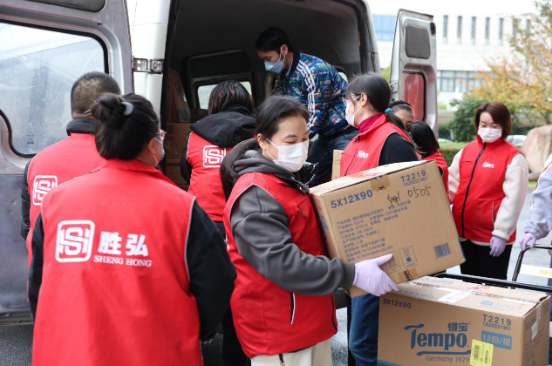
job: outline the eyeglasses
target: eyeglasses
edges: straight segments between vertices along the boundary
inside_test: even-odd
[[[160,137],[160,141],[163,142],[165,139],[167,132],[166,132],[162,130],[160,130],[160,132],[155,135]]]

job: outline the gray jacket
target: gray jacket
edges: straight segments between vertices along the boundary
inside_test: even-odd
[[[265,277],[287,291],[309,295],[320,295],[331,294],[341,286],[347,289],[351,287],[355,276],[355,269],[354,264],[344,263],[339,258],[330,259],[325,256],[314,256],[301,251],[298,246],[291,241],[291,235],[288,225],[288,218],[285,210],[269,192],[257,186],[249,186],[236,200],[230,213],[230,221],[232,233],[239,253],[247,260],[249,264]],[[308,189],[297,180],[292,174],[268,160],[258,150],[248,150],[233,163],[233,172],[236,178],[247,173],[256,172],[273,174],[282,179],[291,186],[307,194]]]
[[[550,165],[539,177],[537,189],[533,193],[531,199],[530,219],[525,224],[525,232],[534,234],[538,239],[546,237],[552,228],[552,168]]]

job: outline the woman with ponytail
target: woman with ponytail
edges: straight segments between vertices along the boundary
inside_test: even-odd
[[[104,94],[95,103],[91,110],[98,122],[95,138],[98,152],[107,162],[89,174],[71,180],[53,189],[45,198],[32,237],[33,252],[28,289],[32,313],[35,320],[32,362],[43,365],[167,365],[203,365],[199,341],[211,340],[228,306],[235,274],[222,238],[213,222],[195,202],[193,197],[180,189],[155,168],[162,158],[164,133],[151,103],[141,96]]]
[[[223,189],[228,200],[223,215],[227,236],[228,251],[237,273],[231,305],[237,335],[244,351],[251,359],[252,366],[283,364],[288,366],[331,365],[332,361],[329,339],[337,330],[333,294],[339,287],[348,288],[354,285],[368,292],[380,295],[399,288],[379,267],[392,258],[388,255],[354,264],[342,262],[339,258],[329,259],[325,254],[325,247],[314,209],[309,198],[307,187],[299,182],[295,174],[303,165],[307,157],[309,141],[307,121],[309,115],[305,107],[294,98],[274,96],[269,98],[260,106],[256,121],[256,138],[240,143],[226,156],[221,167]]]
[[[347,122],[359,129],[359,134],[353,138],[343,153],[340,166],[340,176],[344,176],[374,168],[380,165],[419,160],[415,149],[404,129],[397,127],[403,125],[401,120],[388,109],[391,93],[388,83],[380,74],[371,73],[364,75],[358,76],[349,83],[347,91]],[[379,297],[369,294],[352,299],[349,344],[350,350],[354,357],[357,365],[377,365],[377,343],[379,304]]]

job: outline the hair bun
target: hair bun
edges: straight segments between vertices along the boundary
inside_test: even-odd
[[[119,129],[123,126],[126,119],[125,112],[128,111],[128,107],[123,104],[124,100],[118,95],[108,93],[100,96],[95,102],[91,110],[94,117],[111,129]]]

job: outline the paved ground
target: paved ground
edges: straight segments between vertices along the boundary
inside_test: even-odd
[[[32,330],[32,326],[13,326],[9,327],[0,327],[0,366],[22,366],[31,364]],[[333,360],[335,366],[343,366],[347,364],[346,309],[340,309],[338,313],[339,331],[332,339]],[[221,341],[222,337],[219,334],[210,345],[204,346],[204,355],[206,366],[218,366],[223,364],[220,359],[221,349]],[[527,252],[524,262],[526,264],[545,267],[549,266],[550,258],[545,251],[538,251]],[[523,224],[528,219],[529,209],[530,193],[533,189],[529,189],[522,214],[518,223],[518,232],[523,234]],[[521,275],[519,281],[533,284],[546,285],[546,279]],[[509,275],[511,279],[514,266],[519,254],[519,248],[516,244],[513,248],[510,262]],[[448,272],[455,273],[460,273],[459,267],[455,267],[448,270]],[[538,242],[544,244],[549,244],[551,236],[545,239]]]

